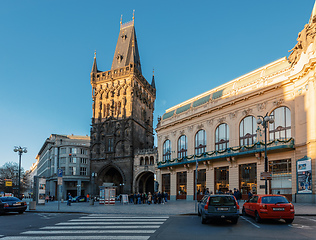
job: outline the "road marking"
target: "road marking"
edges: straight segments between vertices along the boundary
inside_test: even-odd
[[[155,232],[157,230],[90,230],[80,231],[76,230],[78,231],[27,231],[20,234],[39,234],[43,235],[50,234],[108,234],[106,233],[120,234],[124,233],[125,234],[151,234]]]
[[[137,228],[136,229],[158,228],[161,226],[159,225],[141,226],[135,225],[137,226],[50,226],[39,228],[44,230],[45,229],[133,229]]]
[[[253,225],[258,228],[259,228],[261,227],[255,224],[249,220],[242,216],[240,217]]]
[[[108,215],[104,216],[106,215],[96,214],[92,214],[88,216],[84,216],[80,218],[91,218],[98,219],[96,218],[111,219],[140,219],[138,218],[145,219],[166,219],[170,218],[167,216],[151,217],[108,217]]]
[[[307,219],[311,221],[312,221],[316,222],[316,219],[309,218],[305,217],[301,217],[299,218]]]
[[[152,224],[153,225],[162,224],[165,222],[79,222],[81,223],[75,222],[66,222],[62,223],[58,223],[55,225],[79,225],[77,224],[84,225],[141,225],[146,224],[148,225]]]
[[[288,226],[293,228],[304,229],[313,229],[309,226],[298,224],[289,224]]]
[[[79,239],[79,240],[83,239],[87,239],[87,236],[41,236],[38,237],[34,236],[11,236],[13,237],[9,237],[1,238],[1,240],[75,240]],[[133,240],[146,240],[150,238],[150,236],[107,236],[101,235],[103,236],[88,236],[88,239],[91,240],[99,240],[103,239],[108,240],[124,240],[128,239]]]
[[[116,221],[120,221],[133,222],[144,221],[144,219],[124,219],[120,218],[116,219],[109,219],[111,218],[107,219],[83,219],[79,218],[81,219],[72,219],[68,221],[71,222],[93,222],[91,221],[96,222],[102,222],[102,221],[104,222],[109,221],[111,222]],[[146,221],[165,221],[168,219],[149,219]]]

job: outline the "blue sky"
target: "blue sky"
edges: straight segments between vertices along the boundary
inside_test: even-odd
[[[157,117],[163,115],[166,109],[267,64],[282,57],[289,55],[288,50],[295,46],[298,34],[308,22],[315,0],[274,0],[256,1],[252,0],[200,1],[148,1],[107,1],[53,0],[29,1],[2,0],[0,10],[0,113],[0,166],[9,161],[18,161],[18,154],[12,151],[15,145],[29,148],[27,154],[22,155],[22,168],[29,169],[46,138],[54,133],[61,134],[89,135],[92,112],[90,76],[95,49],[97,53],[97,62],[99,70],[105,71],[110,70],[120,26],[120,18],[123,14],[123,23],[132,20],[132,14],[135,9],[135,24],[143,74],[150,83],[154,67],[157,92],[154,116],[154,127],[157,123]]]

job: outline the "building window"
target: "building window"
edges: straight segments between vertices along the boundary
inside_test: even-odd
[[[168,193],[168,196],[170,196],[170,174],[162,174],[162,192],[164,192]]]
[[[64,157],[60,157],[60,164],[65,164],[66,162],[66,158]]]
[[[72,156],[69,157],[70,163],[76,163],[77,162],[77,158],[75,157],[70,157]]]
[[[178,140],[178,158],[182,158],[187,156],[187,137],[184,135],[182,135]]]
[[[114,142],[113,138],[109,138],[108,141],[108,150],[109,152],[113,152],[114,148]]]
[[[140,159],[140,165],[144,165],[144,158],[142,156]]]
[[[222,150],[227,149],[229,146],[229,128],[227,124],[223,123],[218,126],[215,131],[215,150],[219,151]]]
[[[243,194],[248,194],[249,191],[252,191],[253,194],[256,194],[257,190],[257,167],[256,163],[251,163],[253,164],[247,164],[239,165],[239,174],[240,192]]]
[[[195,138],[195,154],[201,154],[205,152],[206,150],[206,134],[205,130],[200,130],[196,133]]]
[[[66,148],[60,148],[60,154],[66,154]]]
[[[87,168],[85,167],[80,167],[80,175],[85,175],[83,176],[87,175]]]
[[[226,193],[229,189],[229,168],[228,166],[226,167],[219,167],[214,169],[215,187],[215,192],[216,194],[221,193]]]
[[[69,175],[76,175],[76,167],[69,167]]]
[[[145,158],[145,165],[149,165],[149,159],[147,155]]]
[[[76,154],[77,152],[77,148],[69,148],[69,153],[73,153]]]
[[[163,161],[166,161],[171,159],[171,142],[170,140],[166,140],[163,145]]]
[[[154,165],[154,157],[152,156],[150,156],[150,165]]]
[[[187,193],[187,172],[177,172],[177,192],[178,190],[177,194],[178,194],[177,198],[184,198],[184,200]]]
[[[270,141],[277,139],[287,139],[291,138],[291,113],[288,107],[280,107],[276,109],[270,114],[274,116],[274,123],[270,124],[269,125],[269,129]]]
[[[256,141],[256,132],[257,126],[256,119],[252,116],[248,116],[243,119],[240,124],[240,146],[247,145],[251,145],[255,143]]]
[[[80,158],[80,163],[83,164],[87,164],[87,158]]]
[[[85,149],[80,149],[80,153],[83,155],[87,155],[87,150]]]

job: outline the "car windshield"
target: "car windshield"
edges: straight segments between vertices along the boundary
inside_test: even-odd
[[[281,196],[265,196],[267,197],[262,197],[262,203],[269,204],[285,203],[289,203],[289,202],[285,197]]]
[[[228,196],[213,196],[215,197],[210,197],[209,204],[210,205],[212,206],[216,205],[233,206],[236,204],[234,199],[232,198],[234,197]]]
[[[15,197],[1,197],[0,199],[2,202],[15,201],[21,201],[21,200]]]

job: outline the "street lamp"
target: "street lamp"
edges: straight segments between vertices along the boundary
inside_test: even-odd
[[[20,198],[20,180],[21,164],[21,159],[22,153],[27,153],[27,151],[26,147],[23,147],[23,148],[20,146],[16,147],[18,146],[15,146],[13,151],[16,152],[18,152],[19,156],[19,170],[18,175],[19,173],[18,178],[19,182],[18,183],[18,198]]]
[[[265,116],[258,115],[257,124],[261,124],[263,126],[264,130],[265,142],[264,140],[265,152],[264,170],[264,172],[268,172],[268,165],[267,148],[267,131],[268,123],[272,124],[274,121],[273,115],[268,115],[268,111]],[[267,179],[265,179],[265,194],[267,194],[268,193]]]

